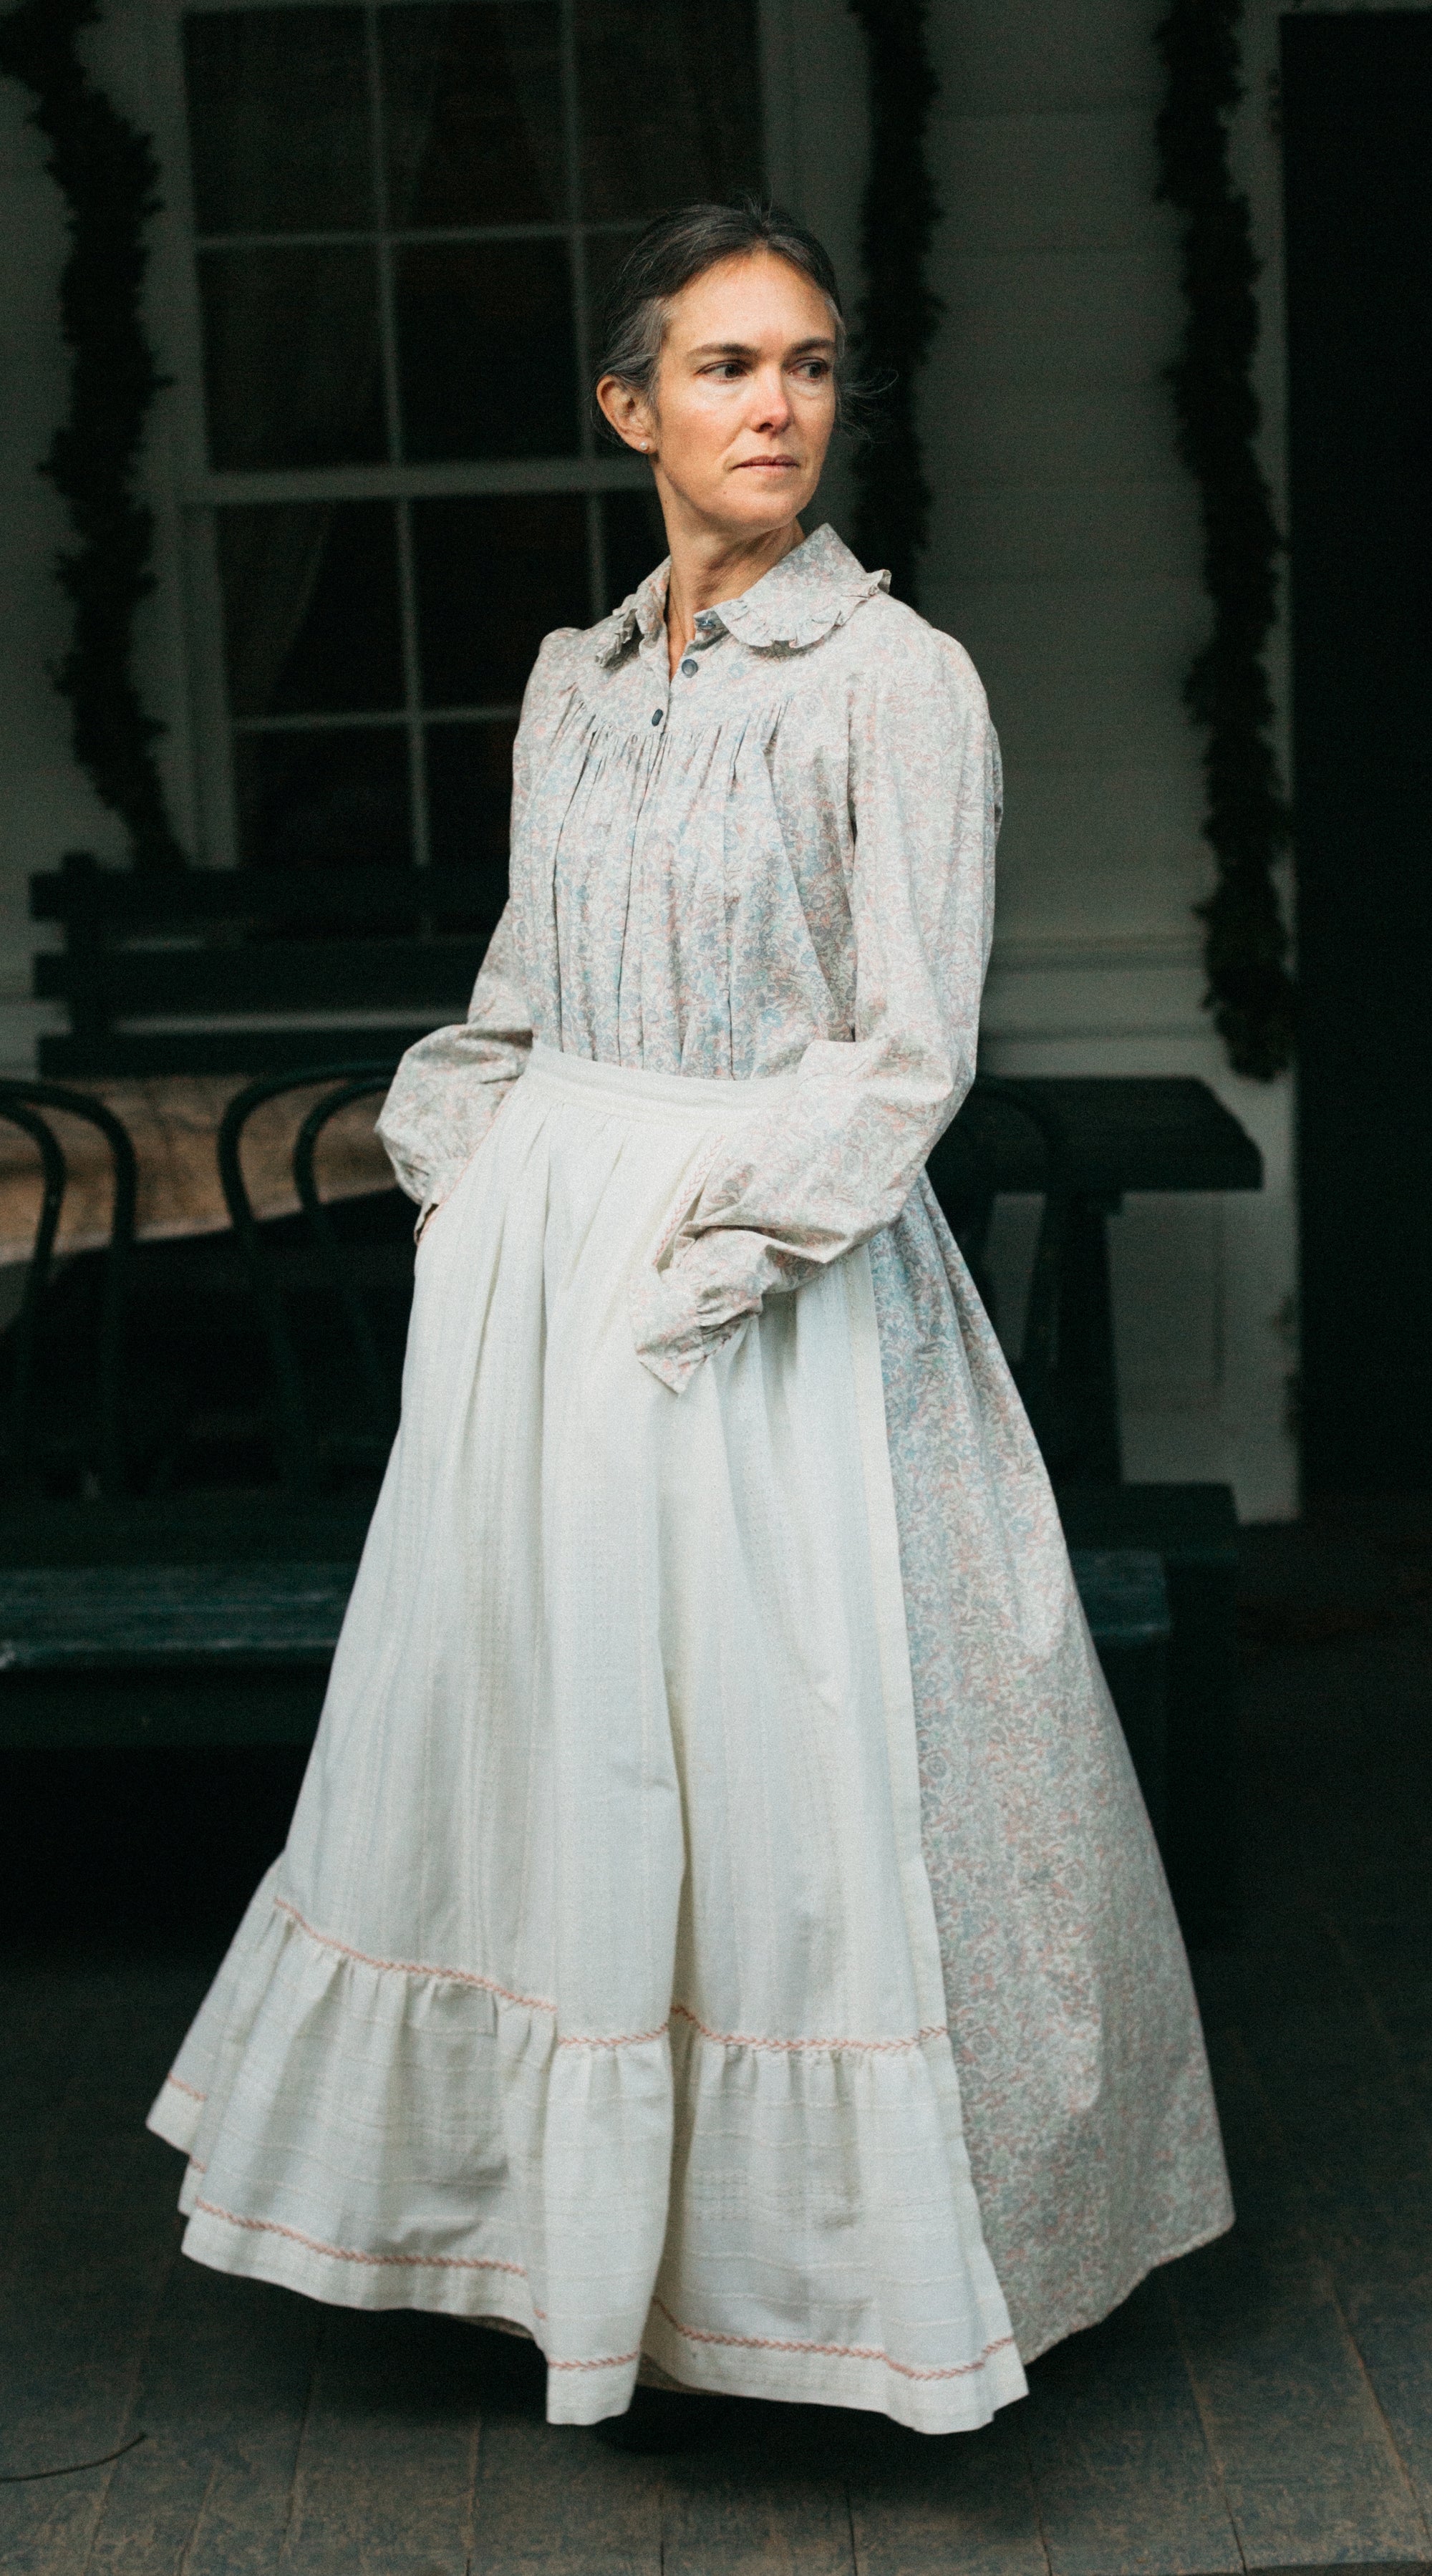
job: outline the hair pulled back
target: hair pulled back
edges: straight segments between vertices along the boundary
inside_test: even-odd
[[[671,300],[707,271],[729,259],[764,253],[781,259],[813,282],[831,308],[836,344],[837,421],[849,421],[853,390],[845,381],[846,326],[834,264],[817,237],[782,208],[752,197],[728,203],[695,202],[655,219],[634,241],[608,289],[603,311],[597,379],[610,375],[648,402],[653,402]],[[616,434],[599,414],[599,425],[613,438]]]

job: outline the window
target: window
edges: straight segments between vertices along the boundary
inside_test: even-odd
[[[665,550],[644,470],[597,440],[586,410],[596,304],[625,243],[662,204],[761,185],[755,0],[289,0],[262,9],[211,0],[179,14],[192,193],[205,448],[192,496],[199,592],[218,641],[208,701],[220,783],[211,854],[263,866],[462,864],[505,871],[511,743],[522,686],[541,635],[556,624],[589,624],[635,584]]]

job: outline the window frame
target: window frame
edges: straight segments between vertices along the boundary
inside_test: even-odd
[[[425,499],[578,494],[586,501],[588,599],[600,602],[607,588],[601,496],[650,491],[650,469],[601,442],[585,402],[581,403],[577,452],[565,457],[285,469],[217,470],[209,464],[199,266],[204,247],[339,238],[322,235],[200,235],[196,225],[182,46],[186,16],[232,14],[258,7],[295,10],[332,5],[332,0],[152,0],[152,52],[167,219],[160,271],[172,320],[173,428],[189,746],[200,864],[240,864],[235,743],[255,732],[402,729],[406,743],[414,868],[430,864],[424,731],[439,724],[516,718],[516,705],[424,706],[419,657],[416,576],[409,504]],[[391,500],[397,524],[403,704],[396,712],[235,718],[229,708],[217,534],[219,512],[235,505]],[[385,0],[342,0],[364,17],[377,219],[373,228],[343,233],[343,242],[375,244],[383,399],[390,449],[397,448],[398,360],[394,283],[395,245],[410,239],[452,243],[545,238],[566,242],[571,266],[579,385],[591,381],[592,323],[586,244],[591,235],[634,238],[644,218],[586,221],[580,213],[580,133],[574,0],[557,0],[567,196],[562,220],[391,232],[386,226],[386,181],[379,139],[377,24]],[[752,68],[761,93],[764,168],[772,163],[766,104],[785,66],[784,8],[777,27],[760,0],[760,58]],[[404,0],[404,5],[447,7],[451,0]]]

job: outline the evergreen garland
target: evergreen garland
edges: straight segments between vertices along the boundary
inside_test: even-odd
[[[1182,276],[1187,311],[1181,350],[1171,369],[1179,450],[1200,488],[1204,581],[1213,605],[1213,632],[1187,672],[1184,699],[1205,736],[1206,817],[1202,828],[1218,862],[1216,890],[1197,910],[1205,925],[1206,1001],[1236,1071],[1267,1081],[1289,1065],[1293,1049],[1295,991],[1287,967],[1288,940],[1272,870],[1290,827],[1271,736],[1273,706],[1262,653],[1277,613],[1278,531],[1254,444],[1260,418],[1250,372],[1257,338],[1256,262],[1247,199],[1231,182],[1227,121],[1242,95],[1238,37],[1243,0],[1174,0],[1155,37],[1168,77],[1158,122],[1159,194],[1183,214]]]
[[[163,384],[142,326],[141,295],[147,260],[145,222],[159,207],[157,164],[149,139],[128,123],[90,78],[78,54],[78,35],[100,18],[99,0],[22,0],[0,20],[0,70],[35,93],[31,118],[50,144],[46,166],[66,198],[70,246],[61,284],[61,330],[73,354],[69,413],[41,467],[65,501],[77,546],[58,557],[57,576],[75,608],[71,646],[53,676],[71,707],[74,752],[102,799],[127,826],[133,861],[142,867],[182,864],[152,749],[164,726],[143,711],[132,671],[133,624],[138,606],[152,590],[153,517],[134,489],[149,408]]]
[[[928,250],[940,213],[926,153],[927,119],[939,89],[927,41],[928,0],[849,0],[867,46],[871,155],[862,205],[862,246],[866,287],[857,342],[863,371],[880,397],[877,420],[852,464],[858,494],[854,532],[856,551],[868,566],[891,569],[893,594],[916,605],[917,559],[927,540],[931,499],[915,423],[915,379],[932,339],[943,306],[927,285]]]

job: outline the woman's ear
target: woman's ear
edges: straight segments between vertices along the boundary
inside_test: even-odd
[[[596,388],[596,399],[603,416],[626,445],[644,453],[652,453],[655,447],[655,420],[649,404],[636,390],[622,379],[609,375],[601,379]]]

